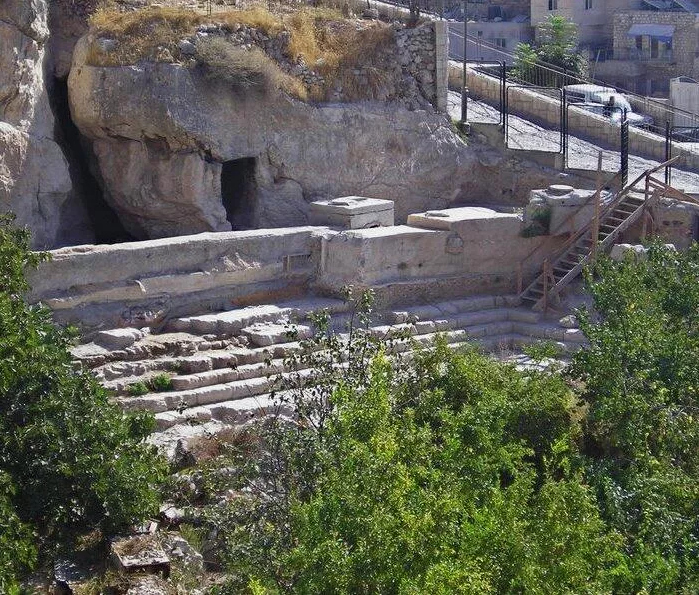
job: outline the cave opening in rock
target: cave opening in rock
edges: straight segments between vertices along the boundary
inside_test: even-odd
[[[222,202],[227,214],[227,218],[234,230],[254,228],[254,216],[257,187],[255,175],[256,167],[256,160],[253,156],[224,162],[222,167],[221,180],[221,188]]]
[[[124,228],[115,212],[104,199],[103,191],[90,168],[90,163],[94,158],[88,145],[81,135],[71,116],[69,105],[67,79],[53,77],[49,95],[56,123],[54,135],[68,161],[70,174],[75,192],[85,208],[97,243],[115,243],[129,241],[134,239]]]

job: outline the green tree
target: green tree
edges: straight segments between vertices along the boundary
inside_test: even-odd
[[[24,543],[28,526],[36,535],[45,554],[62,539],[98,527],[107,532],[121,529],[157,510],[158,488],[164,469],[163,464],[153,448],[145,445],[143,440],[153,428],[153,418],[146,415],[127,415],[110,402],[106,391],[89,375],[75,371],[68,351],[75,332],[53,326],[49,310],[41,306],[28,306],[22,296],[29,289],[23,272],[47,257],[29,251],[29,232],[13,227],[11,216],[1,215],[0,221],[0,430],[0,507],[10,508],[9,525],[1,530],[18,534],[17,546],[24,552],[10,567],[0,565],[9,583],[19,567],[32,563],[31,547]]]
[[[590,341],[590,346],[576,355],[571,373],[585,384],[581,395],[589,405],[586,433],[586,452],[589,458],[589,477],[596,487],[605,519],[626,538],[627,571],[619,575],[618,589],[623,592],[699,592],[699,400],[699,248],[696,244],[686,255],[654,243],[645,262],[614,262],[605,258],[587,275],[594,302],[594,313],[580,312],[581,327]]]
[[[25,570],[32,567],[36,561],[37,553],[33,535],[29,526],[21,522],[17,515],[13,502],[15,490],[10,478],[6,473],[0,472],[0,593],[7,594],[19,593],[17,578]]]
[[[518,44],[515,53],[515,75],[525,82],[530,82],[538,85],[559,87],[570,82],[561,71],[566,72],[569,77],[584,77],[587,73],[587,66],[585,58],[578,49],[578,33],[576,24],[559,15],[550,15],[547,20],[538,26],[537,41],[533,46],[529,44]]]
[[[300,375],[284,382],[286,404],[294,404],[294,418],[277,418],[263,435],[264,446],[246,479],[240,466],[234,487],[242,495],[223,510],[217,506],[206,520],[223,534],[225,560],[232,577],[230,592],[367,593],[591,593],[607,591],[616,562],[617,534],[608,532],[598,513],[594,494],[585,484],[578,450],[581,411],[561,376],[520,372],[471,350],[455,354],[443,341],[402,361],[396,357],[406,347],[401,338],[378,337],[355,325],[343,340],[320,325],[321,333],[301,345],[298,369],[313,368],[317,376]]]

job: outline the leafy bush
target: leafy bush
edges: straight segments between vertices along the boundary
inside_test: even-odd
[[[28,306],[21,296],[28,288],[23,271],[45,257],[29,252],[29,233],[13,227],[9,215],[0,218],[0,273],[2,280],[0,295],[0,458],[0,476],[8,478],[2,495],[18,519],[37,534],[43,547],[50,548],[62,539],[97,526],[107,532],[119,530],[157,510],[157,489],[164,467],[154,450],[142,443],[154,426],[152,415],[127,415],[109,402],[107,393],[91,376],[74,371],[68,349],[74,332],[53,326],[49,310],[41,306]],[[31,550],[22,545],[24,539],[17,541],[24,553],[16,560],[31,563]],[[9,515],[11,530],[26,536]]]
[[[5,473],[0,471],[0,593],[7,594],[19,593],[17,579],[23,572],[32,567],[36,560],[37,553],[33,535],[29,526],[21,522],[16,513],[12,501],[15,496],[15,489],[11,482],[11,478]]]
[[[165,373],[161,373],[151,378],[148,383],[149,387],[154,391],[159,392],[163,392],[172,390],[173,386],[171,376]]]
[[[207,521],[219,531],[220,549],[232,577],[230,593],[254,587],[258,592],[401,593],[601,592],[610,584],[609,568],[613,567],[618,535],[606,531],[597,509],[594,494],[586,487],[576,450],[581,431],[576,401],[560,376],[521,372],[472,351],[454,353],[443,341],[404,360],[394,358],[404,347],[404,337],[377,337],[366,330],[366,297],[346,339],[330,332],[320,317],[317,337],[302,343],[303,350],[291,364],[292,369],[314,368],[316,376],[290,375],[279,398],[294,408],[294,420],[278,417],[267,424],[259,461],[247,468],[239,466],[230,486],[241,494],[224,509],[217,507],[206,513]]]
[[[580,325],[590,341],[590,347],[575,356],[572,374],[584,383],[583,397],[589,404],[586,443],[591,478],[597,490],[606,520],[626,538],[627,571],[619,576],[620,592],[698,592],[699,588],[699,404],[696,393],[699,389],[699,247],[696,243],[686,255],[657,244],[651,245],[646,262],[615,262],[603,258],[587,276],[594,301],[594,313],[583,311],[578,314]]]
[[[128,386],[127,391],[129,395],[134,396],[141,396],[147,394],[149,391],[149,386],[144,382],[140,381],[132,384]]]

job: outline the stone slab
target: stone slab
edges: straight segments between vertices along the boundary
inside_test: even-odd
[[[367,213],[372,213],[378,211],[393,210],[394,206],[394,201],[388,200],[355,196],[349,196],[332,199],[316,201],[311,204],[311,208],[322,212],[355,215]]]
[[[140,329],[132,328],[121,328],[101,331],[97,333],[94,338],[94,342],[98,345],[106,349],[112,350],[117,349],[124,349],[131,346],[138,340],[144,337],[146,333]]]
[[[347,229],[362,229],[370,227],[385,227],[394,225],[394,201],[353,196],[345,197],[327,200],[322,200],[311,203],[309,216],[312,224],[346,228]]]
[[[114,540],[111,545],[111,557],[117,568],[126,572],[155,572],[162,573],[167,576],[170,570],[170,560],[154,536],[150,535],[139,536],[123,538]]]
[[[286,343],[297,339],[301,340],[310,338],[312,334],[311,327],[303,325],[291,325],[275,323],[256,323],[241,330],[241,334],[246,335],[255,346],[264,347],[280,343]],[[295,332],[295,336],[289,334]]]
[[[412,214],[408,218],[408,225],[425,229],[448,231],[455,231],[465,238],[470,234],[468,233],[488,231],[492,233],[494,239],[518,233],[521,227],[521,220],[519,215],[510,213],[501,213],[485,207],[459,207],[459,208],[436,210]]]

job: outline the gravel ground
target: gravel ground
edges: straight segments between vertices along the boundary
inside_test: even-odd
[[[509,148],[514,149],[558,152],[559,148],[560,131],[545,128],[517,116],[509,116]],[[620,167],[620,155],[618,151],[597,145],[574,136],[569,135],[568,166],[569,168],[596,170],[599,150],[603,151],[603,167],[604,171],[617,172]],[[499,112],[494,108],[480,101],[470,99],[468,105],[468,119],[473,122],[498,123],[500,118]],[[686,191],[699,192],[699,173],[674,168],[672,172],[672,185]],[[633,179],[646,170],[658,165],[659,162],[630,154],[629,159],[629,178]],[[448,100],[449,115],[453,118],[460,119],[461,109],[461,98],[459,92],[449,91]],[[664,180],[664,173],[659,171],[658,176]]]

